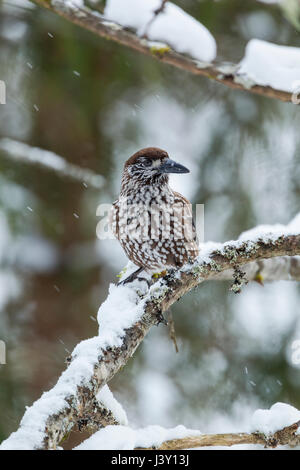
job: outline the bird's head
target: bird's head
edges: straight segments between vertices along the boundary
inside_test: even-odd
[[[124,173],[130,178],[132,177],[144,182],[149,183],[154,182],[159,183],[168,182],[168,173],[189,173],[189,169],[169,158],[168,152],[158,148],[150,147],[149,148],[145,148],[137,152],[126,161],[124,168]]]

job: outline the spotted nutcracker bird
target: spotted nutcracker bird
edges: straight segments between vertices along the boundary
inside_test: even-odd
[[[198,246],[195,228],[192,216],[192,210],[190,202],[180,194],[171,189],[169,185],[169,173],[186,173],[190,171],[182,165],[170,159],[166,151],[150,147],[138,151],[127,160],[124,166],[121,183],[121,190],[118,200],[114,202],[111,214],[110,221],[112,232],[119,241],[129,259],[139,268],[121,283],[132,282],[143,270],[148,273],[164,272],[171,268],[178,268],[190,261],[194,260],[198,253]]]

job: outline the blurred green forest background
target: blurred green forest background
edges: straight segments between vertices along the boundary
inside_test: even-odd
[[[24,0],[5,0],[0,3],[0,78],[7,84],[7,105],[0,105],[0,139],[7,137],[57,153],[69,162],[105,176],[105,184],[99,191],[39,167],[16,161],[0,150],[0,338],[7,344],[7,364],[0,366],[0,442],[16,429],[26,407],[54,384],[65,365],[65,358],[79,341],[97,334],[96,314],[99,306],[106,296],[109,285],[127,262],[117,241],[96,239],[97,204],[114,201],[118,193],[123,162],[135,151],[145,146],[159,146],[192,170],[188,176],[174,181],[174,186],[195,203],[205,203],[205,240],[225,241],[258,224],[287,223],[299,210],[300,180],[300,107],[226,88],[207,79],[193,76],[95,36]],[[300,337],[300,297],[297,283],[279,282],[263,286],[253,282],[238,295],[228,292],[228,282],[211,282],[204,284],[181,300],[173,309],[180,352],[176,354],[165,327],[153,328],[131,361],[110,383],[111,389],[127,411],[132,426],[155,424],[194,427],[204,432],[235,430],[244,430],[251,414],[257,407],[268,407],[277,401],[283,401],[300,408],[300,367],[292,362],[292,342]],[[252,37],[300,47],[300,34],[284,19],[278,7],[249,0],[188,0],[175,2],[208,27],[218,42],[218,59],[239,62],[247,42]]]

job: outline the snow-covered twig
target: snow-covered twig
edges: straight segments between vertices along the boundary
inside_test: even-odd
[[[147,37],[147,33],[151,25],[155,19],[157,15],[158,15],[162,12],[163,12],[165,6],[168,0],[161,0],[161,3],[159,7],[155,10],[154,9],[154,13],[152,17],[149,21],[145,28],[144,37]]]
[[[54,388],[42,395],[25,413],[18,430],[11,434],[9,438],[1,443],[0,450],[24,450],[47,449],[56,449],[59,443],[67,438],[69,434],[75,426],[79,431],[86,429],[90,432],[94,432],[102,427],[110,425],[127,425],[127,416],[122,407],[113,396],[107,385],[92,397],[87,394],[85,388],[80,385],[80,368],[88,367],[88,363],[85,358],[81,356],[71,369],[63,374]],[[69,401],[73,397],[78,402],[72,402],[76,410],[76,421],[72,409],[72,405]],[[91,383],[94,377],[90,376]],[[76,375],[72,379],[72,373]],[[62,420],[62,410],[64,419]],[[91,372],[87,369],[86,373]]]
[[[89,169],[85,169],[70,163],[60,156],[54,153],[37,147],[33,147],[27,144],[7,138],[0,139],[0,152],[12,159],[26,163],[40,166],[48,169],[66,177],[83,183],[96,189],[100,189],[103,185],[105,180],[103,176],[96,174]]]
[[[157,448],[157,450],[179,450],[203,447],[229,447],[237,445],[261,445],[267,448],[269,447],[274,448],[281,445],[287,445],[290,447],[300,446],[300,435],[296,434],[299,428],[300,422],[297,422],[292,425],[282,429],[267,437],[260,433],[243,433],[210,434],[204,435],[188,437],[166,441]],[[149,448],[145,450],[151,450],[154,448]]]
[[[243,270],[248,281],[256,281],[262,284],[265,282],[284,280],[300,281],[300,256],[293,256],[289,257],[285,256],[276,258],[255,261],[246,265]],[[233,277],[234,270],[231,269],[223,272],[213,278],[215,280],[231,280]]]
[[[278,402],[267,410],[257,409],[250,419],[247,428],[248,432],[235,433],[203,434],[197,430],[186,429],[184,426],[180,425],[172,429],[166,429],[156,425],[147,426],[146,428],[134,429],[128,426],[109,426],[98,431],[81,443],[75,450],[102,450],[106,449],[115,450],[123,449],[132,450],[178,450],[208,447],[228,447],[240,445],[259,445],[267,448],[287,445],[291,447],[299,446],[300,440],[299,428],[300,424],[300,411],[290,405]]]
[[[109,21],[97,12],[85,7],[83,3],[77,0],[73,1],[54,0],[50,1],[40,0],[31,0],[35,3],[50,10],[55,13],[63,17],[69,21],[86,29],[101,37],[109,39],[146,55],[154,57],[160,61],[196,75],[201,75],[221,83],[233,89],[248,91],[257,94],[287,102],[292,102],[293,92],[275,89],[270,86],[258,84],[245,74],[239,74],[239,64],[209,62],[189,57],[183,53],[177,52],[171,48],[168,44],[162,44],[145,38],[112,21]],[[199,50],[205,51],[205,46]],[[189,30],[185,35],[189,36]]]
[[[278,402],[269,409],[265,410],[260,409],[255,411],[251,419],[250,426],[252,432],[217,434],[199,434],[197,435],[195,431],[189,435],[178,438],[174,438],[166,441],[157,446],[158,450],[177,450],[193,448],[217,446],[225,446],[225,447],[243,444],[247,445],[251,444],[262,445],[266,448],[288,445],[290,447],[300,446],[300,435],[299,431],[300,423],[300,411],[293,407],[287,404]]]
[[[159,446],[156,450],[180,450],[197,448],[204,447],[216,447],[214,446],[223,447],[230,447],[236,445],[258,444],[262,445],[266,445],[266,441],[264,439],[260,434],[242,433],[228,433],[224,434],[205,434],[198,436],[192,436],[179,439],[174,439],[166,441]],[[154,448],[148,448],[144,450],[151,450]]]
[[[16,448],[16,443],[22,443],[23,448],[56,448],[68,432],[79,422],[82,429],[93,420],[93,404],[99,392],[129,360],[152,326],[161,320],[161,314],[186,293],[204,281],[214,279],[223,272],[232,269],[237,270],[255,261],[284,256],[300,256],[300,216],[298,215],[288,226],[262,226],[245,233],[236,241],[231,241],[223,244],[203,246],[197,260],[192,264],[186,265],[179,270],[170,272],[163,278],[154,283],[150,288],[145,288],[146,283],[137,281],[131,284],[120,286],[111,285],[109,295],[99,310],[98,320],[100,325],[98,336],[79,343],[73,352],[67,370],[63,372],[55,387],[40,398],[26,411],[19,430],[6,440],[1,446],[7,448]],[[122,308],[119,304],[122,297]]]

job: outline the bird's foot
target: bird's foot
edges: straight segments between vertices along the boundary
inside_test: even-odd
[[[124,285],[128,283],[132,282],[137,278],[139,273],[144,269],[141,267],[135,271],[130,275],[122,281],[119,281],[117,285]],[[122,273],[127,271],[122,270],[118,276],[119,277],[120,277],[124,274]]]
[[[124,280],[117,283],[118,287],[120,285],[125,285],[125,284],[133,282],[135,280],[141,281],[145,281],[147,283],[148,289],[153,283],[152,279],[147,278],[143,277],[140,277],[137,275],[143,271],[143,268],[141,267],[130,275]],[[123,275],[123,272],[121,270],[120,277]]]

